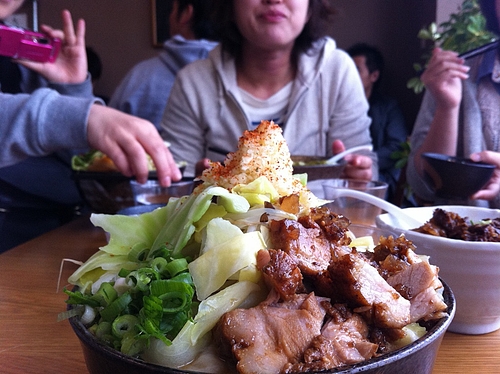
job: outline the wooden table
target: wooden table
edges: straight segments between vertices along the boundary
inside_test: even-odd
[[[65,310],[66,295],[60,290],[56,292],[61,262],[63,258],[67,258],[84,261],[106,242],[102,230],[92,226],[86,216],[0,255],[0,373],[87,373],[79,341],[67,321],[57,322],[57,317],[60,312]],[[500,330],[490,334],[475,336],[446,333],[439,352],[433,373],[438,374],[463,373],[500,373]],[[61,287],[65,285],[68,277],[78,266],[74,264],[65,263],[61,277]]]

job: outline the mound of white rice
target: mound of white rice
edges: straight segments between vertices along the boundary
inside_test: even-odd
[[[217,185],[231,190],[239,184],[247,184],[264,175],[270,181],[281,197],[298,194],[304,209],[317,205],[317,199],[308,189],[303,186],[299,180],[293,177],[293,166],[288,146],[282,134],[282,129],[272,121],[262,121],[254,131],[245,131],[243,135],[239,140],[237,151],[228,155],[223,165],[218,162],[211,163],[210,168],[204,171],[201,178],[205,185]]]

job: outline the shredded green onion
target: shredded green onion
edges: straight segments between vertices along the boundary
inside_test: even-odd
[[[147,257],[149,253],[149,248],[145,248],[143,244],[139,243],[132,246],[131,250],[128,254],[128,258],[130,261],[139,262],[144,261]]]
[[[173,277],[174,277],[180,273],[184,272],[188,270],[188,263],[186,259],[184,258],[180,258],[172,261],[166,265],[166,269],[172,278]]]
[[[103,320],[111,322],[124,310],[132,300],[132,299],[129,293],[125,293],[113,301],[110,305],[101,310],[100,314]]]
[[[136,332],[136,325],[138,324],[139,320],[137,317],[129,314],[125,315],[122,315],[118,317],[113,321],[112,326],[112,331],[113,335],[119,338],[123,338],[125,334],[130,333]]]
[[[176,313],[183,310],[188,302],[188,297],[189,297],[186,293],[178,292],[171,292],[163,294],[159,297],[163,302],[163,312],[168,313]]]
[[[167,270],[168,262],[165,258],[161,257],[156,257],[158,258],[154,258],[151,263],[151,267],[152,269],[160,274],[165,274],[165,273]]]
[[[99,289],[93,296],[94,299],[99,302],[100,306],[105,307],[107,306],[117,298],[117,293],[116,291],[111,284],[107,282],[103,282],[100,287]]]

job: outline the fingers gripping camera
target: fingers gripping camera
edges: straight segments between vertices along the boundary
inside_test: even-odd
[[[11,57],[15,59],[26,59],[38,62],[54,62],[61,47],[61,40],[56,38],[51,38],[44,34],[27,30],[21,28],[3,25],[0,25],[0,55]]]

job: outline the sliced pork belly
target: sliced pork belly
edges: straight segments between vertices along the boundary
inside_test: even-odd
[[[347,244],[347,238],[345,234],[349,222],[345,219],[338,216],[332,213],[326,208],[311,209],[311,215],[300,217],[298,221],[288,219],[277,221],[271,221],[269,225],[271,242],[271,247],[277,249],[281,249],[287,253],[295,260],[304,276],[311,275],[315,275],[326,270],[331,259],[333,247],[343,244]]]
[[[404,270],[389,277],[386,281],[395,288],[401,294],[411,302],[411,317],[410,322],[416,322],[422,320],[429,320],[443,317],[443,312],[447,311],[447,306],[437,290],[443,287],[437,276],[437,270],[435,266],[431,266],[427,261],[420,261],[410,265]]]
[[[217,326],[214,337],[225,347],[229,347],[234,357],[237,361],[237,369],[239,373],[272,374],[281,372],[286,363],[295,363],[300,361],[304,352],[310,345],[314,337],[321,334],[321,329],[326,312],[320,305],[320,299],[311,294],[307,295],[297,295],[295,299],[290,302],[271,304],[263,303],[256,307],[249,309],[237,309],[224,314]]]
[[[302,275],[296,262],[285,252],[281,250],[275,250],[271,249],[267,251],[261,250],[257,257],[257,266],[262,272],[267,285],[270,289],[274,289],[280,296],[282,300],[290,300],[296,297],[296,294],[304,291],[304,287],[302,283]],[[263,252],[267,252],[267,260],[265,257]]]
[[[348,312],[348,316],[344,318],[331,318],[325,325],[322,331],[322,334],[314,338],[309,348],[305,351],[303,361],[299,363],[286,365],[284,373],[296,373],[313,372],[331,369],[346,365],[354,364],[372,358],[378,349],[378,345],[368,341],[369,329],[366,323],[359,315]]]
[[[443,287],[438,277],[438,268],[432,265],[425,259],[420,258],[413,250],[414,246],[404,238],[401,237],[396,239],[388,238],[381,241],[379,245],[374,250],[374,255],[380,268],[380,273],[385,276],[387,282],[405,298],[409,300],[411,304],[410,314],[411,312],[410,322],[424,321],[441,318],[446,314],[447,307],[439,291]]]
[[[330,243],[323,234],[320,228],[306,228],[300,223],[294,220],[285,219],[278,221],[271,221],[269,227],[270,229],[272,248],[281,249],[290,255],[296,262],[304,275],[310,274],[311,275],[326,270],[331,258],[331,248]]]
[[[408,324],[410,320],[410,302],[403,297],[391,286],[387,282],[379,273],[376,268],[371,265],[358,253],[354,251],[333,260],[328,270],[332,288],[332,297],[338,300],[344,300],[351,306],[355,308],[377,327],[386,328],[401,328]]]

